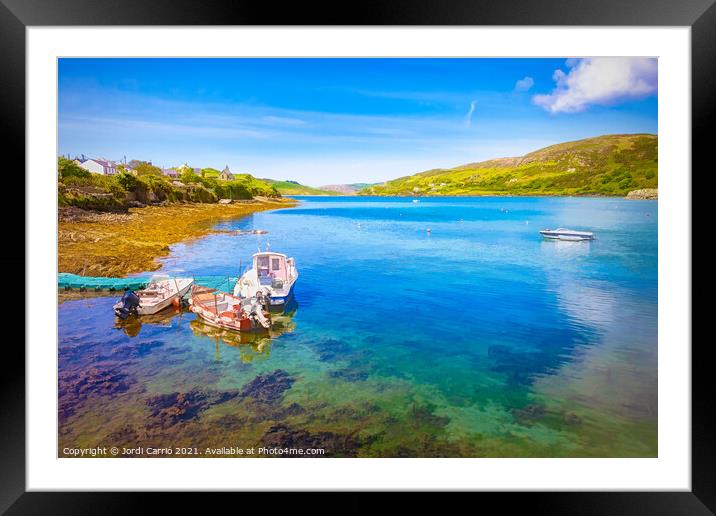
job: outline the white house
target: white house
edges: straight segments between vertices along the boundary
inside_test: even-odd
[[[179,175],[178,171],[170,168],[168,169],[162,169],[162,174],[165,176],[172,178],[177,178]]]
[[[75,163],[86,170],[93,173],[107,175],[113,175],[117,173],[116,164],[112,161],[96,158],[98,159],[83,159],[85,160],[76,159]]]

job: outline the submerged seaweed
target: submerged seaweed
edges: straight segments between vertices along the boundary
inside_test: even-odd
[[[157,427],[166,428],[188,420],[197,418],[199,413],[214,405],[223,403],[238,396],[238,391],[204,391],[195,389],[184,393],[177,392],[153,396],[147,399],[147,404],[151,410],[149,428]]]
[[[89,397],[96,396],[112,397],[118,394],[126,392],[135,381],[116,367],[101,369],[97,367],[91,367],[90,369],[72,374],[60,375],[58,389],[59,413],[59,420],[63,421],[74,414],[77,407]]]
[[[240,394],[243,397],[250,397],[259,402],[271,404],[279,401],[283,396],[284,391],[288,390],[295,381],[286,371],[280,369],[270,373],[259,375],[246,385],[245,385]]]
[[[295,429],[283,424],[279,424],[271,427],[262,437],[260,445],[267,448],[320,449],[325,451],[324,457],[353,457],[357,456],[361,443],[353,434],[342,435],[331,432],[320,432],[314,433],[301,429]],[[287,455],[281,455],[281,457],[296,457],[296,455]]]

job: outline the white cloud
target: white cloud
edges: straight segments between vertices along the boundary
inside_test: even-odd
[[[465,118],[465,125],[470,126],[472,122],[472,118],[477,102],[478,101],[475,100],[471,101],[470,106]]]
[[[625,100],[642,98],[657,92],[657,60],[650,58],[633,58],[611,57],[601,58],[570,59],[566,62],[570,70],[566,73],[559,69],[554,72],[553,78],[557,87],[549,94],[534,95],[533,99],[534,103],[552,113],[582,111],[591,105],[609,105]]]
[[[525,92],[530,90],[534,84],[534,78],[526,76],[522,79],[516,81],[515,87],[515,91],[520,92]]]

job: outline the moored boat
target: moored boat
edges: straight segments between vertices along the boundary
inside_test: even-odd
[[[244,299],[249,299],[261,294],[267,297],[272,307],[283,307],[293,294],[293,288],[298,276],[297,270],[294,259],[280,253],[266,251],[253,254],[253,267],[241,276],[234,289],[234,296]]]
[[[153,276],[145,289],[134,291],[127,288],[122,298],[113,307],[115,314],[123,320],[130,315],[153,315],[180,301],[188,292],[193,283],[193,278],[171,278],[167,276]]]
[[[569,241],[575,241],[594,240],[595,236],[593,232],[581,231],[574,230],[563,228],[559,228],[555,229],[546,229],[539,232],[544,238],[551,239]]]
[[[190,310],[199,317],[207,324],[221,328],[244,332],[268,330],[271,326],[270,314],[264,309],[265,301],[261,295],[248,298],[240,298],[215,289],[195,285],[192,289],[190,301]]]

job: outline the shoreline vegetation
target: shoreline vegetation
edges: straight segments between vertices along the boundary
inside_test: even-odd
[[[297,202],[289,199],[257,197],[253,199],[228,204],[210,203],[180,203],[132,208],[124,212],[112,212],[80,209],[76,207],[60,207],[58,222],[58,271],[91,276],[116,277],[158,269],[161,265],[156,259],[169,255],[171,245],[221,231],[213,229],[216,223],[245,216],[255,212],[294,206]]]
[[[188,168],[176,169],[174,178],[166,176],[161,169],[147,162],[138,161],[131,169],[122,164],[118,165],[116,174],[108,175],[89,172],[74,161],[63,157],[58,157],[58,207],[70,206],[89,210],[108,211],[125,211],[129,208],[157,204],[167,204],[180,202],[199,203],[213,203],[240,200],[250,200],[255,197],[280,198],[282,194],[269,184],[248,174],[232,174],[228,180],[221,179],[215,169],[207,168],[195,171]]]

